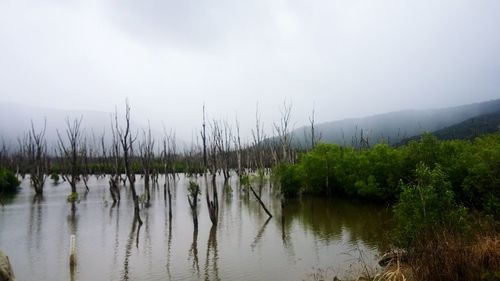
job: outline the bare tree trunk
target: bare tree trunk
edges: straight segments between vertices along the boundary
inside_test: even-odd
[[[218,208],[219,210],[218,201],[218,197],[216,183],[216,175],[212,173],[212,194],[213,200],[210,200],[209,191],[209,187],[206,174],[205,172],[204,179],[205,177],[206,189],[206,202],[208,207],[209,215],[211,221],[213,225],[217,225],[218,221]]]
[[[198,183],[194,181],[189,181],[188,192],[187,198],[188,200],[189,205],[191,209],[193,220],[194,229],[197,230],[198,228],[198,197],[201,193],[200,191],[200,187]]]
[[[144,177],[144,181],[146,196],[146,207],[150,207],[150,201],[151,197],[150,192],[151,167],[154,156],[154,140],[152,139],[150,126],[148,126],[148,132],[143,132],[143,141],[139,145],[141,160],[143,168]]]
[[[254,190],[252,186],[250,185],[249,184],[250,189],[254,195],[257,199],[261,206],[268,215],[270,217],[272,217],[272,215],[266,207],[264,203],[263,203],[261,199]]]
[[[80,174],[81,166],[80,168],[81,149],[80,151],[81,143],[81,136],[82,132],[80,128],[82,120],[82,116],[80,119],[76,119],[71,123],[68,118],[66,121],[67,125],[66,134],[68,144],[65,142],[59,132],[57,132],[59,143],[59,149],[63,162],[66,167],[63,177],[68,181],[71,187],[71,197],[69,198],[72,203],[77,199],[76,183],[80,180]],[[74,204],[72,204],[72,208],[75,208]]]
[[[122,146],[123,152],[123,159],[125,167],[125,173],[129,182],[130,187],[132,194],[134,205],[134,218],[138,221],[140,226],[143,223],[140,217],[138,196],[135,187],[135,175],[134,175],[130,165],[130,156],[133,145],[137,137],[132,138],[130,130],[130,107],[127,99],[126,103],[125,122],[126,120],[125,128],[120,128],[118,132],[119,138]]]
[[[21,148],[25,153],[27,157],[31,176],[31,181],[33,186],[35,190],[36,196],[41,198],[43,195],[43,188],[46,177],[48,172],[47,157],[47,145],[45,139],[46,125],[46,121],[45,119],[43,129],[40,131],[36,131],[32,120],[31,125],[31,129],[28,134],[24,142],[24,149],[22,146]]]
[[[204,169],[206,169],[208,165],[207,156],[207,152],[206,133],[206,126],[205,109],[205,105],[203,105],[203,117],[202,130],[201,134],[203,145],[203,159]]]

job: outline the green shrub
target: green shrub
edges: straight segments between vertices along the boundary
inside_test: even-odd
[[[60,179],[60,177],[58,173],[54,172],[52,172],[50,176],[50,179],[56,184],[58,184]]]
[[[18,187],[20,183],[19,181],[13,173],[9,170],[4,168],[0,168],[0,194],[3,193],[13,193],[17,191],[17,187]]]
[[[246,188],[248,188],[250,185],[250,178],[248,174],[245,174],[240,176],[240,186]]]
[[[70,203],[74,203],[78,201],[78,193],[76,192],[72,192],[71,194],[67,196],[67,202]]]
[[[301,188],[301,180],[302,176],[300,171],[300,167],[296,165],[280,164],[274,168],[273,172],[274,176],[278,179],[280,187],[281,194],[286,198],[292,198],[298,196]]]
[[[197,182],[190,180],[189,183],[188,190],[188,194],[192,199],[193,197],[193,201],[197,201],[198,199],[198,195],[201,195],[201,192],[199,184]]]
[[[466,228],[465,219],[468,210],[455,202],[454,195],[451,189],[451,185],[439,165],[432,169],[422,163],[417,166],[416,173],[416,179],[414,184],[401,184],[402,191],[399,201],[394,208],[395,217],[397,225],[396,229],[399,243],[403,246],[407,247],[411,247],[412,243],[416,238],[421,237],[428,233],[446,230],[455,233],[462,233]]]

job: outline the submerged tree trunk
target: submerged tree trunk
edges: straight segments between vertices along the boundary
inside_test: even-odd
[[[209,187],[206,174],[205,172],[204,179],[205,177],[206,189],[206,200],[209,213],[209,216],[211,221],[214,226],[217,225],[218,221],[218,208],[219,210],[218,201],[218,197],[216,183],[216,176],[214,173],[212,176],[212,194],[213,200],[214,201],[210,200],[209,191]]]
[[[266,207],[264,203],[263,203],[261,199],[254,190],[250,184],[250,189],[254,195],[257,199],[261,206],[268,215],[270,217],[272,217],[272,215]]]
[[[139,201],[137,193],[135,187],[135,177],[134,173],[131,168],[129,156],[134,142],[137,138],[132,138],[130,130],[130,107],[127,100],[126,103],[125,122],[125,129],[122,128],[118,129],[118,135],[122,146],[123,152],[123,159],[125,167],[126,178],[128,179],[131,191],[134,204],[134,219],[139,222],[139,227],[143,223],[140,217],[139,206]],[[119,126],[116,124],[117,128]]]

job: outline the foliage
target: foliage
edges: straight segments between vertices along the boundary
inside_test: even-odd
[[[67,196],[67,202],[70,203],[74,203],[78,201],[78,193],[76,192],[71,192],[71,194]]]
[[[188,192],[188,197],[189,195],[192,199],[193,197],[193,202],[197,200],[198,200],[198,195],[201,195],[201,192],[199,184],[195,181],[191,180],[189,181]]]
[[[496,218],[500,218],[500,144],[500,133],[479,137],[473,141],[463,140],[441,141],[427,133],[422,136],[419,141],[411,141],[405,145],[397,147],[392,147],[386,144],[378,144],[370,148],[358,149],[351,147],[343,147],[333,144],[319,144],[313,149],[301,155],[298,162],[293,165],[278,164],[273,170],[273,178],[280,184],[283,194],[287,196],[295,196],[300,193],[322,194],[332,196],[346,196],[368,200],[392,203],[397,201],[402,191],[400,181],[406,184],[416,182],[415,168],[422,163],[428,168],[433,169],[439,165],[441,172],[448,176],[449,188],[452,192],[456,201],[468,207],[482,210]]]
[[[494,134],[496,135],[484,136],[476,139],[468,154],[466,160],[469,164],[466,168],[466,176],[464,177],[462,189],[460,190],[463,195],[465,201],[472,206],[480,207],[486,210],[497,219],[500,219],[500,134]]]
[[[57,184],[59,182],[60,178],[59,174],[55,172],[52,172],[50,176],[50,179],[54,181],[53,182]]]
[[[250,182],[250,178],[248,174],[244,174],[240,176],[240,186],[243,187],[247,188],[249,187],[251,183]]]
[[[427,233],[444,230],[456,233],[463,233],[465,226],[465,219],[467,212],[464,207],[456,203],[451,189],[451,185],[446,179],[445,175],[439,166],[433,169],[423,164],[419,164],[416,170],[416,182],[413,184],[402,184],[402,191],[399,202],[394,206],[395,217],[397,224],[397,230],[400,243],[405,246],[411,245],[417,237],[421,237]]]
[[[291,198],[295,197],[299,194],[300,190],[300,185],[301,177],[300,166],[285,164],[284,163],[279,165],[274,168],[273,173],[278,180],[279,180],[279,184],[282,195],[286,198]]]
[[[0,194],[3,193],[13,193],[17,191],[17,187],[18,187],[20,183],[18,179],[16,177],[10,170],[3,168],[0,167]]]

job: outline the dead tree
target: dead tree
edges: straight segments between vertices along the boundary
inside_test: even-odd
[[[253,144],[255,159],[255,163],[254,167],[258,169],[263,169],[264,167],[263,156],[264,151],[263,150],[264,146],[263,145],[263,141],[265,138],[264,129],[264,125],[265,124],[261,123],[261,116],[260,116],[258,104],[257,103],[256,109],[256,113],[255,117],[256,119],[255,130],[252,129]]]
[[[237,174],[240,179],[243,174],[242,167],[242,149],[240,133],[240,126],[237,116],[235,121],[236,127],[236,134],[233,139],[234,144],[236,153],[237,161]]]
[[[216,177],[218,169],[218,159],[217,154],[221,151],[222,141],[222,133],[218,124],[214,119],[211,129],[212,129],[210,148],[210,169],[212,178],[211,182],[212,190],[212,201],[210,198],[210,190],[208,182],[206,173],[204,173],[204,177],[206,186],[206,197],[207,207],[209,212],[209,216],[211,220],[213,225],[217,225],[218,221],[218,198],[216,182]]]
[[[164,191],[164,196],[166,200],[168,194],[169,218],[170,220],[172,217],[172,197],[171,193],[170,184],[169,174],[172,173],[172,178],[175,185],[175,162],[176,148],[175,133],[171,132],[167,134],[166,130],[164,130],[165,135],[163,141],[163,157],[165,178]]]
[[[309,118],[310,125],[311,131],[311,136],[310,134],[311,140],[311,149],[314,149],[318,142],[321,140],[322,134],[316,135],[315,126],[315,110],[313,106],[312,114]]]
[[[138,136],[132,137],[130,126],[130,107],[127,99],[126,103],[125,114],[125,128],[120,127],[117,132],[118,132],[118,137],[120,141],[122,147],[123,153],[123,161],[125,168],[125,173],[128,180],[130,188],[132,192],[132,196],[134,204],[134,219],[138,221],[140,226],[142,225],[142,221],[140,217],[139,208],[139,199],[135,187],[135,175],[131,167],[131,160],[133,145]]]
[[[25,142],[24,150],[26,154],[29,166],[29,170],[31,177],[31,182],[34,188],[37,197],[43,197],[43,188],[45,180],[47,176],[48,171],[47,154],[47,144],[45,139],[46,125],[46,121],[45,119],[43,129],[39,131],[36,130],[32,120],[31,125],[31,129]]]
[[[287,164],[292,162],[292,158],[290,157],[288,153],[291,143],[290,127],[290,123],[291,111],[292,107],[291,103],[286,104],[286,100],[283,104],[283,108],[281,112],[281,115],[279,124],[274,123],[274,129],[278,136],[282,152],[281,162]],[[285,215],[284,211],[286,203],[286,198],[282,191],[281,196],[281,205],[282,223],[285,219]]]
[[[81,146],[81,152],[80,152],[82,160],[81,178],[83,182],[87,192],[89,191],[88,182],[90,172],[89,159],[93,159],[93,153],[92,148],[88,141],[87,137],[84,137]]]
[[[110,189],[110,193],[113,200],[113,204],[119,203],[121,199],[119,189],[119,183],[121,174],[119,169],[120,165],[120,143],[118,133],[119,130],[118,125],[118,119],[116,111],[114,117],[114,123],[112,118],[111,121],[111,130],[112,134],[110,154],[110,158],[112,165],[111,173],[109,181]],[[101,139],[101,144],[103,148],[104,153],[104,157],[106,158],[104,136]]]
[[[267,209],[265,205],[258,194],[257,196],[257,193],[256,193],[251,185],[249,185],[250,189],[258,201],[261,206],[267,214],[271,219],[272,215],[268,209]]]
[[[230,125],[227,121],[223,121],[224,129],[220,131],[219,149],[221,163],[221,167],[224,178],[224,185],[227,185],[230,177],[231,160],[232,148],[231,144],[232,142],[232,130]]]
[[[201,193],[200,188],[198,183],[194,181],[189,181],[188,191],[188,195],[187,196],[189,205],[191,209],[193,220],[194,229],[197,230],[198,228],[198,197]]]
[[[146,196],[146,207],[150,206],[150,184],[151,174],[152,162],[154,158],[154,140],[152,139],[150,126],[148,126],[148,131],[143,131],[143,140],[139,144],[140,157],[142,165],[143,170],[145,190]]]
[[[203,158],[204,170],[206,170],[208,166],[207,153],[207,144],[206,125],[206,119],[205,110],[205,106],[203,103],[203,119],[201,135],[202,139],[203,147]]]
[[[82,130],[80,128],[83,116],[79,119],[74,119],[71,123],[68,117],[66,120],[67,129],[66,127],[66,142],[57,130],[59,152],[63,164],[61,172],[64,179],[69,182],[71,189],[71,194],[68,199],[72,204],[73,210],[75,207],[74,202],[76,201],[78,195],[76,189],[77,183],[80,179],[81,147]]]
[[[281,115],[279,124],[274,123],[274,129],[278,136],[278,137],[282,152],[281,159],[284,163],[291,163],[292,157],[291,159],[290,150],[291,142],[290,125],[291,127],[290,120],[291,116],[292,104],[285,101],[283,104],[283,108],[281,111]]]

